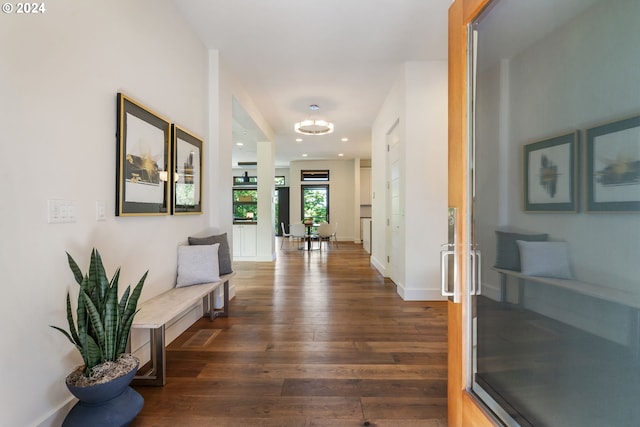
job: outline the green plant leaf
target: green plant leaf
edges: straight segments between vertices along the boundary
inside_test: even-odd
[[[85,303],[89,318],[94,329],[96,333],[96,336],[94,341],[100,349],[104,356],[105,338],[105,332],[103,323],[98,310],[87,293],[83,293],[82,295]],[[87,335],[88,338],[93,338],[89,335]]]
[[[50,327],[59,331],[66,336],[71,343],[77,346],[78,346],[77,344],[69,334],[67,331],[59,327],[53,325],[49,325]]]
[[[88,285],[89,278],[86,275],[81,282],[78,299],[76,320],[77,324],[78,343],[80,352],[86,365],[88,364],[87,345],[87,339],[89,327],[89,320],[86,314],[86,306],[84,302],[83,294]]]
[[[99,312],[102,312],[104,307],[104,303],[109,286],[109,282],[106,275],[101,257],[98,251],[94,248],[91,255],[91,260],[89,268],[90,287],[87,293],[91,298]]]
[[[124,318],[124,313],[129,297],[130,290],[130,286],[127,286],[120,300],[119,307],[120,319]]]
[[[87,341],[85,346],[85,350],[86,358],[84,358],[85,366],[85,375],[90,375],[93,368],[100,363],[104,362],[100,348],[91,336],[87,336]]]
[[[129,331],[131,323],[129,323],[129,328],[127,329],[127,325],[126,319],[124,314],[129,297],[130,291],[130,286],[127,286],[120,300],[119,306],[118,308],[120,321],[119,325],[117,341],[117,348],[116,350],[118,354],[124,353],[126,349],[126,344],[128,339]]]
[[[134,320],[135,314],[140,310],[136,310],[133,315],[129,316],[127,320],[122,322],[121,333],[119,336],[117,353],[120,354],[125,353],[126,349],[127,342],[129,338],[129,334],[133,320]]]
[[[59,331],[65,335],[70,342],[75,345],[82,355],[82,349],[80,344],[80,340],[77,333],[72,315],[72,311],[69,292],[67,292],[66,305],[68,325],[69,324],[70,333],[63,329],[59,327],[52,325],[48,325],[51,327]]]
[[[118,354],[123,353],[125,350],[130,331],[131,326],[136,313],[137,313],[137,304],[143,288],[146,279],[149,271],[146,271],[139,281],[131,294],[128,298],[128,302],[124,297],[125,295],[129,295],[129,285],[127,288],[120,302],[120,307],[123,307],[127,303],[120,321],[120,329],[118,332]]]
[[[75,281],[79,284],[81,284],[84,277],[80,269],[75,261],[68,252],[66,252],[68,260],[68,263],[74,275]]]
[[[105,303],[104,316],[102,323],[104,328],[104,353],[106,360],[115,360],[117,356],[116,352],[117,346],[117,338],[119,326],[119,309],[117,295],[117,285],[112,285],[109,289]]]
[[[71,293],[67,292],[66,306],[67,322],[68,320],[69,329],[70,333],[73,338],[74,342],[74,344],[78,345],[79,341],[78,333],[77,333],[72,313],[72,310],[70,298],[70,294]]]

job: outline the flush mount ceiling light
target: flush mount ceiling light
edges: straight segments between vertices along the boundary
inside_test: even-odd
[[[334,128],[334,124],[325,120],[317,119],[313,119],[309,118],[309,119],[294,124],[294,130],[298,133],[309,135],[323,135],[328,134],[333,132]],[[308,107],[312,111],[317,111],[319,108],[317,104],[313,104]]]

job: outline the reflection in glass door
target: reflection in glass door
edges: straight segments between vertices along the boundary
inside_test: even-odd
[[[571,2],[532,2],[495,0],[472,25],[477,37],[473,91],[473,149],[472,246],[482,251],[481,272],[482,295],[473,297],[472,346],[473,389],[508,425],[535,426],[637,426],[640,418],[640,262],[640,53],[639,1],[635,0],[587,0]]]

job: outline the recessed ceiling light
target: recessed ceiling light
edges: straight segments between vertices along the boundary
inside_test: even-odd
[[[241,142],[237,142],[236,145],[238,146],[242,146],[245,145]]]
[[[304,140],[301,138],[296,138],[295,142],[296,141],[297,142],[301,142]]]
[[[305,157],[309,156],[305,153],[306,154],[302,154],[302,157]]]
[[[338,156],[342,157],[343,155],[344,157],[344,153],[339,153]]]
[[[342,140],[340,141],[345,142],[349,141],[349,139],[345,137],[345,138],[340,139]]]

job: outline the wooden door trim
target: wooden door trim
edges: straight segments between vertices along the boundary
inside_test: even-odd
[[[466,187],[468,166],[467,161],[467,33],[467,26],[488,4],[491,0],[455,0],[449,10],[448,46],[449,62],[448,76],[449,80],[448,127],[449,138],[448,145],[449,152],[448,167],[449,188],[448,192],[449,206],[457,208],[457,231],[456,238],[462,248],[469,246],[467,224],[468,208]],[[467,345],[466,326],[467,313],[470,309],[464,297],[461,304],[448,303],[448,424],[452,427],[475,426],[482,427],[499,425],[478,400],[467,391],[468,378],[467,357],[470,352]],[[467,258],[459,249],[457,260],[458,275],[463,296],[468,285],[466,280]]]

